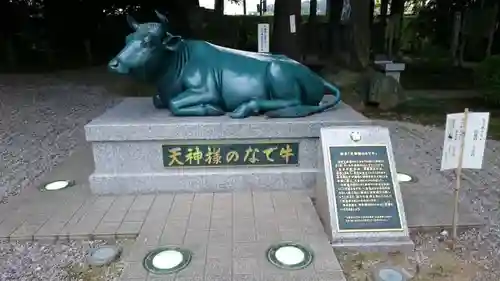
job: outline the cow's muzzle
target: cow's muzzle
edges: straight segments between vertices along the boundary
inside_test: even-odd
[[[108,69],[112,72],[123,74],[127,74],[128,73],[128,69],[122,64],[115,58],[116,59],[112,59],[108,64]]]

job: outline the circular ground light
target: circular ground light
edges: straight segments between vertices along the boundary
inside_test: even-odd
[[[145,269],[154,274],[168,274],[175,273],[182,270],[188,266],[192,258],[191,252],[185,249],[178,248],[174,247],[164,247],[152,251],[148,253],[144,259],[143,264]]]
[[[416,178],[410,175],[403,173],[397,173],[397,178],[398,182],[403,183],[417,182]]]
[[[312,251],[301,245],[295,243],[287,242],[271,246],[267,252],[267,258],[269,262],[278,267],[284,269],[296,270],[305,268],[311,264],[313,260],[313,255]]]
[[[43,185],[42,186],[40,189],[43,191],[55,191],[67,188],[73,185],[74,185],[74,181],[64,180],[59,180],[51,182],[50,182]]]

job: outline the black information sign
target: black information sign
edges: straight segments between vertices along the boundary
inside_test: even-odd
[[[349,232],[362,231],[374,231],[403,230],[400,218],[394,189],[393,180],[390,170],[388,155],[386,146],[344,146],[340,147],[330,147],[330,154],[333,174],[339,231]]]
[[[169,168],[188,167],[202,167],[225,166],[260,166],[283,165],[298,165],[299,144],[297,143],[238,143],[234,144],[200,144],[178,145],[162,145],[164,166]]]

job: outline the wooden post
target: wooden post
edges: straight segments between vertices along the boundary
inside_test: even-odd
[[[450,51],[451,49],[451,55],[454,62],[455,67],[456,66],[460,63],[458,63],[459,59],[457,56],[457,52],[459,45],[459,41],[461,29],[461,12],[455,12],[454,20],[453,33]]]
[[[84,45],[86,54],[86,58],[88,66],[92,66],[93,64],[93,60],[91,44],[90,38],[89,40],[88,38],[84,40]]]
[[[224,0],[215,0],[214,5],[214,9],[216,14],[220,15],[224,15]]]
[[[498,26],[497,20],[498,8],[498,4],[495,4],[494,9],[494,14],[493,19],[491,23],[492,25],[490,28],[488,36],[488,44],[486,50],[486,57],[492,56],[491,55],[491,51],[494,39],[494,36]]]
[[[456,243],[457,235],[458,215],[459,195],[459,191],[461,186],[462,168],[463,157],[464,151],[465,137],[467,129],[467,123],[469,111],[467,107],[464,112],[464,123],[463,132],[461,137],[459,154],[458,161],[458,165],[456,171],[456,178],[457,176],[456,183],[455,191],[454,206],[453,216],[452,233],[452,247],[454,250]]]

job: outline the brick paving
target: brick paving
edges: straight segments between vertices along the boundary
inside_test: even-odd
[[[8,204],[9,208],[0,209],[0,240],[41,240],[51,242],[70,239],[107,239],[136,238],[134,244],[124,255],[125,268],[120,280],[127,281],[152,280],[220,280],[274,280],[345,280],[337,259],[331,247],[311,201],[304,191],[212,193],[190,193],[126,196],[94,196],[89,193],[86,186],[77,186],[57,192],[40,192],[33,190],[26,192]],[[163,276],[155,276],[147,273],[142,266],[142,260],[147,253],[156,247],[165,245],[180,246],[193,251],[192,263],[185,269],[176,274]],[[265,257],[265,252],[271,244],[283,241],[291,241],[301,243],[314,251],[314,263],[305,269],[294,271],[281,270],[270,264]]]

